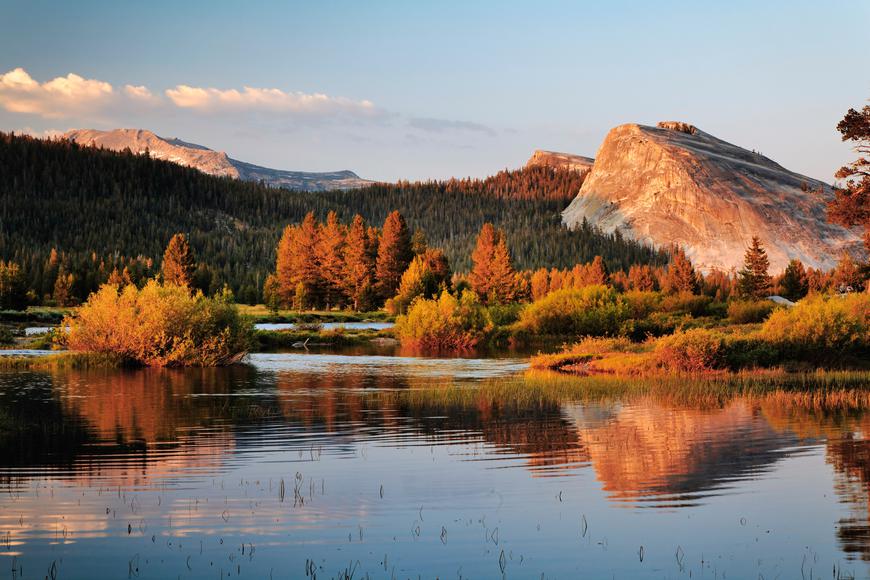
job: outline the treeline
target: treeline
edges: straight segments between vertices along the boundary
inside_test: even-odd
[[[344,192],[296,192],[206,175],[192,169],[130,153],[119,153],[68,143],[0,133],[0,259],[18,264],[31,302],[81,302],[114,272],[126,270],[138,285],[159,272],[162,253],[168,241],[177,231],[186,233],[198,262],[193,285],[213,294],[227,284],[241,302],[260,302],[266,277],[274,268],[278,239],[287,224],[299,224],[310,211],[321,221],[333,210],[340,221],[349,224],[357,213],[370,224],[381,224],[394,209],[403,214],[411,231],[424,230],[431,246],[441,248],[456,271],[468,271],[477,232],[486,221],[503,230],[518,269],[566,267],[601,256],[610,269],[626,268],[635,263],[663,265],[668,255],[616,235],[603,235],[586,223],[572,232],[562,226],[560,212],[579,189],[582,180],[578,173],[541,167],[501,172],[487,179],[459,179],[420,183],[374,184],[366,188]]]

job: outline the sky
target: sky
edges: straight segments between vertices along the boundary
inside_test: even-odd
[[[536,148],[593,156],[610,127],[631,122],[684,121],[725,140],[762,153],[790,169],[830,183],[837,168],[855,156],[834,129],[848,108],[865,106],[870,95],[867,32],[870,28],[870,3],[865,0],[684,2],[672,1],[403,1],[155,1],[149,2],[0,0],[0,130],[49,135],[75,128],[139,127],[227,152],[232,158],[280,169],[314,171],[350,169],[367,178],[388,181],[490,175],[502,169],[520,167]]]

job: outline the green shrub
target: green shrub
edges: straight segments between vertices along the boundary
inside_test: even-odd
[[[619,334],[622,325],[630,316],[629,304],[613,289],[599,284],[578,289],[564,289],[552,293],[524,308],[515,327],[518,332],[542,335],[583,336],[613,336]]]
[[[508,326],[515,323],[519,318],[524,305],[519,303],[511,303],[509,304],[492,304],[487,307],[491,321],[495,326],[500,327]]]
[[[746,336],[742,337],[727,337],[725,342],[727,367],[736,370],[746,368],[761,368],[774,366],[782,361],[782,352],[778,346],[755,336]]]
[[[790,309],[775,310],[764,324],[759,334],[760,338],[796,353],[833,353],[847,351],[856,352],[870,349],[870,294],[854,294],[846,296],[817,295],[806,297]]]
[[[492,330],[493,326],[486,308],[480,302],[473,292],[466,290],[457,298],[444,290],[438,299],[417,298],[412,302],[406,315],[401,315],[396,319],[395,332],[398,339],[406,346],[431,350],[463,350],[473,348],[486,338]]]
[[[241,318],[229,292],[224,293],[214,298],[207,298],[200,292],[191,294],[187,288],[173,285],[163,285],[152,279],[140,290],[134,285],[128,285],[121,291],[115,286],[106,284],[89,297],[88,301],[73,315],[66,318],[63,325],[69,327],[69,332],[61,337],[72,350],[113,354],[138,363],[151,366],[214,366],[232,363],[241,358],[251,345],[252,326]]]
[[[657,341],[655,349],[655,360],[658,366],[664,369],[679,372],[702,372],[723,368],[726,362],[726,354],[724,338],[720,333],[705,329],[692,329],[685,331],[678,331],[672,335],[661,338]]]
[[[9,345],[14,343],[15,339],[14,335],[10,329],[6,327],[0,327],[0,345]]]
[[[695,317],[704,315],[708,313],[708,309],[712,302],[712,300],[709,296],[697,295],[687,292],[683,292],[676,294],[664,297],[660,304],[659,309],[661,312],[672,313],[687,313]]]
[[[658,310],[662,302],[663,297],[660,292],[638,291],[632,290],[624,293],[623,297],[629,308],[631,318],[636,319],[643,319],[647,317]]]
[[[767,319],[776,307],[775,303],[769,300],[758,301],[750,300],[748,301],[733,301],[728,304],[727,311],[727,315],[730,321],[737,324],[758,323],[762,322]]]

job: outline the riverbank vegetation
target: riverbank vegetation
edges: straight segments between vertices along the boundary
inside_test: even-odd
[[[69,330],[60,337],[65,346],[74,351],[112,354],[130,362],[151,366],[218,366],[238,361],[251,348],[251,325],[240,318],[229,290],[212,298],[183,286],[151,280],[141,289],[131,284],[122,288],[107,284],[100,288],[75,314],[65,318],[63,324]]]

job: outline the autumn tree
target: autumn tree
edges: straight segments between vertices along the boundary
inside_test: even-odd
[[[107,283],[121,289],[133,283],[129,270],[126,266],[121,271],[115,266],[107,279]]]
[[[753,236],[751,243],[746,252],[743,269],[738,273],[740,294],[745,297],[757,299],[762,299],[769,295],[772,284],[772,279],[768,272],[769,268],[769,259],[759,237]]]
[[[172,284],[188,288],[192,287],[193,276],[195,269],[195,264],[194,257],[186,236],[182,233],[176,233],[170,240],[164,253],[162,268],[163,279],[165,284]]]
[[[316,249],[318,245],[320,227],[313,213],[307,214],[299,226],[287,226],[284,230],[278,246],[276,264],[276,276],[278,280],[278,290],[282,304],[290,305],[300,309],[319,306],[323,284]]]
[[[517,273],[514,268],[512,258],[503,232],[498,231],[498,239],[492,255],[490,270],[491,274],[489,294],[486,298],[487,302],[503,304],[518,301],[517,289]]]
[[[664,285],[667,292],[672,293],[697,293],[699,289],[699,282],[698,277],[691,262],[681,248],[677,248],[673,250],[672,258],[665,275]]]
[[[858,159],[838,170],[834,177],[846,180],[845,187],[835,189],[835,197],[828,205],[828,214],[831,221],[847,227],[860,226],[865,229],[864,244],[870,251],[870,106],[864,106],[861,112],[850,108],[837,127],[843,141],[851,141],[854,145],[854,149],[859,155]]]
[[[809,290],[809,281],[806,270],[802,262],[797,259],[793,259],[788,264],[779,282],[780,293],[789,300],[796,301],[806,296]]]
[[[377,289],[383,300],[395,294],[403,274],[410,263],[412,255],[409,229],[403,216],[398,211],[394,211],[389,214],[384,223],[380,238],[377,256],[376,269]]]
[[[17,263],[0,261],[0,309],[5,310],[23,310],[27,304],[26,283],[21,268]]]
[[[629,270],[628,276],[629,284],[632,290],[643,291],[652,291],[656,290],[657,283],[652,268],[647,265],[632,265]]]
[[[482,299],[488,296],[492,285],[492,266],[493,256],[500,237],[499,233],[491,223],[487,222],[482,227],[478,235],[475,248],[472,254],[473,265],[469,277],[469,282],[473,291]]]
[[[315,250],[316,257],[323,283],[323,296],[327,307],[343,305],[345,296],[344,288],[345,284],[344,250],[346,234],[346,227],[339,222],[336,212],[330,211],[327,217],[326,223],[322,226]]]
[[[855,261],[849,253],[844,253],[833,272],[831,281],[835,290],[839,292],[860,292],[864,287],[866,278],[865,271]]]
[[[362,216],[356,214],[348,230],[344,247],[344,290],[355,310],[368,310],[375,306],[374,301],[375,291],[374,284],[376,251],[373,247],[377,237],[376,233],[370,233]]]
[[[609,281],[609,274],[603,259],[600,255],[596,255],[592,262],[586,265],[583,276],[584,278],[584,285],[606,285]]]
[[[531,300],[538,300],[546,296],[549,291],[549,273],[545,268],[541,268],[532,273],[530,284]]]
[[[62,265],[59,270],[56,278],[52,294],[55,303],[59,306],[71,306],[75,305],[76,301],[74,293],[75,276],[66,270],[66,266]]]

